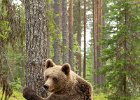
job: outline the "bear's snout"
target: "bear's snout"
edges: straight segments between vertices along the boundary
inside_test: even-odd
[[[42,86],[47,90],[49,89],[49,86],[47,85]]]

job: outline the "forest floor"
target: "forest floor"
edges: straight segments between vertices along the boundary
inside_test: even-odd
[[[22,95],[22,93],[15,90],[14,91],[12,95],[9,99],[10,100],[25,100]],[[2,91],[0,87],[0,98],[1,100]],[[4,100],[4,98],[2,99]]]
[[[9,99],[10,100],[25,100],[22,94],[23,93],[16,90],[15,89],[12,95]],[[102,93],[98,94],[99,95],[95,94],[94,95],[94,100],[107,100],[106,95]],[[2,92],[0,87],[0,89],[0,100],[1,98]],[[140,100],[140,98],[136,98],[138,99],[133,99],[136,100]],[[3,100],[4,100],[4,99],[3,98]]]
[[[22,92],[20,92],[16,90],[15,89],[12,95],[9,99],[10,100],[25,100],[22,95]],[[101,95],[94,95],[94,100],[108,100],[106,99],[104,94],[99,94]],[[2,92],[0,87],[0,97],[1,99]],[[4,98],[2,99],[4,100]]]

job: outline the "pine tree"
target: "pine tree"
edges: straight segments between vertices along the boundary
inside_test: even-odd
[[[83,78],[87,79],[86,78],[86,0],[84,0],[84,53],[83,66]]]
[[[60,8],[61,8],[60,4],[61,4],[60,0],[54,0],[54,14],[55,28],[56,28],[55,32],[54,43],[53,45],[54,49],[54,61],[56,64],[60,64],[61,59],[60,55],[61,56],[60,39],[61,33],[61,25],[60,21],[61,23],[60,18],[61,15],[60,10],[61,12]]]
[[[74,60],[73,47],[73,0],[70,0],[69,3],[69,62],[72,67],[72,70],[74,70],[73,66]]]
[[[44,67],[43,64],[44,63],[43,60],[48,57],[46,57],[46,48],[44,47],[47,47],[46,36],[47,29],[46,26],[46,11],[45,0],[35,0],[31,1],[29,0],[25,0],[25,4],[26,18],[26,53],[27,57],[26,70],[26,86],[30,87],[36,91],[39,95],[43,95],[45,93],[42,93],[42,87],[44,83],[43,72]]]
[[[102,0],[93,0],[93,35],[94,39],[93,37],[94,43],[94,83],[95,85],[99,85],[103,83],[103,77],[101,75],[97,74],[100,70],[102,68],[102,64],[100,59],[101,57],[101,46],[100,42],[101,40],[102,24]]]
[[[103,51],[103,59],[104,63],[103,74],[104,72],[106,77],[106,81],[105,88],[109,91],[109,95],[110,93],[112,94],[108,96],[109,100],[115,99],[116,100],[128,100],[132,99],[132,96],[136,93],[135,88],[139,86],[140,85],[140,81],[138,77],[140,77],[139,73],[140,71],[140,67],[138,62],[140,61],[138,54],[136,53],[137,51],[136,47],[135,42],[140,39],[140,38],[136,38],[139,32],[139,25],[138,20],[139,22],[140,18],[135,16],[140,16],[140,14],[135,14],[139,12],[140,12],[137,7],[140,7],[135,5],[132,5],[133,2],[129,0],[121,0],[123,1],[117,0],[113,0],[115,1],[111,1],[107,4],[108,8],[108,12],[106,15],[105,21],[104,38],[103,42],[106,47]]]
[[[69,36],[68,31],[68,20],[67,7],[67,1],[66,0],[62,0],[62,36],[63,40],[62,45],[63,43],[63,52],[62,50],[63,54],[63,58],[62,56],[63,59],[63,63],[68,63],[69,58],[67,57],[69,57],[69,53],[68,50],[69,52],[68,46],[69,48],[68,34]]]

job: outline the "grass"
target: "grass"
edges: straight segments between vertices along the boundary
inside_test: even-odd
[[[22,97],[22,92],[19,92],[15,90],[14,91],[12,95],[9,99],[10,100],[25,100],[23,96]],[[94,100],[108,100],[104,97],[106,96],[102,93],[98,94],[100,95],[94,95]],[[0,99],[1,97],[1,93],[2,93],[0,88]]]
[[[10,100],[25,100],[23,96],[22,97],[22,92],[20,92],[16,90],[15,89],[12,95],[9,99]],[[94,94],[94,100],[108,100],[106,97],[106,95],[102,93],[98,94]],[[2,92],[0,87],[0,97],[1,99]],[[140,98],[135,98],[137,99],[132,99],[135,100],[140,100]]]
[[[106,95],[102,93],[98,94],[95,94],[93,98],[95,99],[93,100],[108,100],[106,97]]]
[[[15,90],[14,89],[12,96],[8,99],[11,100],[25,100],[23,96],[22,97],[22,93]],[[0,88],[0,97],[1,99],[2,92]],[[2,99],[4,100],[4,98]]]

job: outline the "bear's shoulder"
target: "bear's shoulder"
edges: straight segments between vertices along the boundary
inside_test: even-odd
[[[85,98],[82,100],[92,100],[92,88],[91,84],[82,78],[81,77],[77,77],[76,81],[77,80],[76,86],[75,87],[77,88],[75,88],[77,92],[81,95],[82,98]]]

